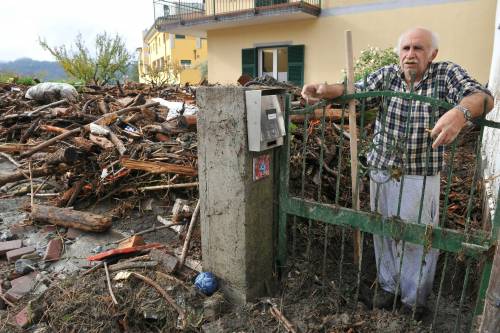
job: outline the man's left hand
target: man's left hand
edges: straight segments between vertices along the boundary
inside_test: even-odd
[[[459,109],[453,108],[444,114],[436,123],[431,133],[431,137],[435,139],[432,145],[432,149],[442,145],[447,145],[451,143],[456,138],[460,131],[464,126],[466,122],[465,118],[463,114]]]

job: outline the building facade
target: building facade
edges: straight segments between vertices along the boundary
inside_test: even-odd
[[[345,30],[351,30],[353,35],[354,56],[370,46],[383,48],[394,47],[400,34],[411,27],[422,26],[435,31],[440,37],[440,49],[437,60],[449,60],[460,64],[483,83],[487,82],[492,51],[493,29],[496,0],[396,0],[392,1],[374,0],[222,0],[205,1],[201,0],[173,1],[155,0],[156,28],[160,31],[168,31],[210,38],[208,50],[209,83],[233,84],[244,71],[255,76],[266,74],[272,75],[279,80],[288,80],[300,85],[306,82],[334,82],[342,79],[342,71],[345,67],[345,53],[344,38]]]
[[[158,31],[153,27],[143,33],[143,46],[138,49],[139,54],[138,69],[140,82],[158,84],[197,84],[204,79],[206,75],[207,49],[207,39],[202,37],[195,37],[182,34],[178,34]]]

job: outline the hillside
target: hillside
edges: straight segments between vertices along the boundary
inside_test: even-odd
[[[66,79],[67,75],[57,62],[45,61],[41,61],[35,60],[28,58],[21,58],[14,61],[4,62],[0,62],[0,72],[15,73],[21,76],[30,76],[39,78],[42,81],[46,81]]]

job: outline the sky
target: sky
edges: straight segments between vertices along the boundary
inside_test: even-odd
[[[10,61],[20,58],[27,57],[37,60],[46,60],[53,61],[54,59],[48,51],[44,51],[38,43],[38,37],[45,38],[50,46],[72,45],[76,36],[81,33],[90,51],[94,43],[96,34],[101,33],[105,31],[112,34],[118,33],[125,41],[130,52],[135,52],[136,48],[142,46],[142,31],[151,27],[154,21],[153,0],[147,0],[64,0],[0,0],[0,61]]]

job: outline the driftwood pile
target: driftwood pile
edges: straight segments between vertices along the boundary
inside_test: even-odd
[[[101,231],[110,227],[111,219],[62,208],[78,206],[84,208],[112,197],[138,195],[150,191],[163,191],[174,188],[196,188],[197,182],[195,116],[184,116],[181,109],[178,116],[166,121],[169,109],[150,99],[157,97],[190,105],[194,103],[195,96],[191,88],[170,88],[153,90],[149,87],[136,84],[106,88],[96,87],[84,87],[77,101],[60,100],[41,103],[24,98],[26,88],[5,84],[0,86],[0,154],[13,165],[11,170],[0,173],[0,186],[3,192],[3,197],[22,194],[31,191],[31,196],[49,198],[48,206],[35,205],[31,211],[33,220],[51,221],[66,227],[72,226],[87,231]]]

